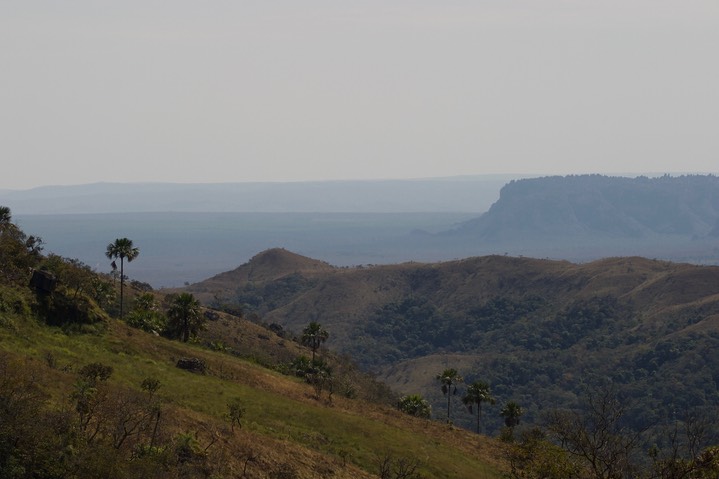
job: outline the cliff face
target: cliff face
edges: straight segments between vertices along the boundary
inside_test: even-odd
[[[693,238],[702,238],[719,235],[719,178],[712,176],[693,176],[649,178],[645,177],[631,178],[585,175],[581,176],[551,177],[512,181],[501,190],[500,199],[482,216],[461,225],[454,233],[472,235],[485,240],[506,240],[531,235],[542,238],[582,236],[616,238],[641,238],[656,235],[678,235]]]

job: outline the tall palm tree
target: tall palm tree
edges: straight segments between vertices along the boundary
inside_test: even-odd
[[[183,342],[187,342],[191,335],[196,335],[204,326],[204,319],[200,312],[200,302],[190,293],[185,292],[174,297],[167,314],[169,323],[169,328],[172,333],[180,337]]]
[[[441,382],[441,389],[444,395],[447,396],[447,421],[449,424],[450,420],[451,396],[457,392],[456,386],[464,380],[459,374],[455,368],[449,368],[451,369],[446,369],[435,378]]]
[[[315,355],[320,346],[328,339],[329,333],[322,327],[320,323],[313,321],[303,330],[302,334],[301,343],[306,346],[310,347],[312,351],[312,362],[315,363]]]
[[[489,404],[495,404],[495,399],[491,394],[489,386],[486,382],[481,381],[477,381],[468,386],[467,391],[462,400],[472,415],[473,411],[473,406],[477,404],[477,433],[479,433],[482,413],[481,408],[482,403],[485,402]]]
[[[126,258],[128,263],[135,259],[139,254],[139,249],[133,246],[133,241],[127,238],[118,238],[112,243],[108,244],[106,252],[106,256],[110,259],[115,258],[119,258],[121,262],[120,269],[121,286],[120,295],[120,318],[123,318],[124,285],[124,262]]]

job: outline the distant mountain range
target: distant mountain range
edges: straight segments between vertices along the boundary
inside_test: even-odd
[[[67,214],[90,213],[163,212],[240,212],[267,213],[308,212],[312,213],[347,212],[393,213],[398,212],[485,212],[497,198],[500,188],[510,180],[521,178],[521,175],[480,175],[470,176],[408,180],[324,181],[312,182],[193,184],[161,183],[101,183],[71,186],[49,186],[19,191],[0,191],[0,204],[11,207],[15,214]]]

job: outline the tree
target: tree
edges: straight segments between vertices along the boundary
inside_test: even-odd
[[[132,240],[125,238],[118,238],[112,243],[108,244],[106,251],[106,256],[110,259],[119,258],[121,262],[120,269],[120,286],[120,318],[123,319],[124,284],[124,262],[126,258],[128,263],[134,260],[139,254],[139,249],[133,246]]]
[[[378,474],[380,479],[421,479],[423,476],[416,471],[420,465],[419,461],[415,458],[410,459],[402,457],[395,459],[391,454],[387,453],[377,457]]]
[[[447,397],[447,422],[450,423],[451,396],[457,393],[456,385],[462,382],[463,378],[459,374],[455,368],[449,368],[451,369],[446,369],[435,378],[440,381],[442,393]]]
[[[303,331],[302,334],[301,343],[306,346],[310,347],[312,351],[312,361],[314,364],[316,352],[319,348],[329,337],[329,333],[322,327],[320,323],[312,321]]]
[[[104,280],[99,276],[95,276],[91,279],[90,292],[91,296],[102,309],[107,310],[107,306],[113,300],[113,288],[112,283]]]
[[[513,440],[513,433],[514,429],[520,422],[520,418],[524,412],[521,407],[515,401],[510,401],[506,403],[500,412],[500,414],[504,419],[505,425],[509,431],[508,438],[510,441]]]
[[[652,460],[652,470],[648,477],[663,479],[706,479],[719,477],[719,446],[701,448],[716,441],[716,417],[711,409],[702,409],[691,410],[681,419],[675,418],[672,425],[666,425],[665,437],[661,450],[655,443],[649,450],[649,456]]]
[[[86,434],[88,442],[92,442],[100,433],[105,421],[103,414],[103,405],[107,402],[110,395],[106,382],[113,373],[113,367],[96,362],[85,365],[78,371],[78,379],[74,385],[74,389],[70,397],[75,403],[75,410],[78,415],[78,424],[81,431]]]
[[[639,433],[631,431],[623,425],[623,417],[628,405],[617,398],[614,390],[610,387],[605,387],[589,391],[587,396],[586,411],[582,413],[574,411],[552,411],[548,416],[548,430],[550,435],[571,455],[581,460],[590,471],[593,477],[599,479],[620,479],[626,477],[634,477],[637,468],[631,461],[634,450],[639,446]]]
[[[333,379],[331,367],[322,359],[311,360],[305,356],[300,356],[293,361],[290,366],[296,376],[304,378],[306,383],[312,385],[315,390],[317,399],[319,399],[322,391],[326,386],[329,390],[330,400],[333,392]]]
[[[495,404],[495,400],[491,393],[489,385],[485,382],[481,381],[476,381],[468,386],[467,390],[462,399],[463,402],[471,414],[473,413],[473,406],[477,404],[477,433],[479,433],[481,419],[482,413],[481,406],[483,402],[490,404]]]
[[[135,298],[134,305],[126,320],[128,325],[141,329],[148,332],[163,332],[166,328],[166,319],[163,313],[159,309],[155,297],[152,293],[146,292]]]
[[[241,419],[244,417],[245,409],[240,398],[236,398],[231,401],[227,403],[228,411],[228,417],[231,423],[231,429],[234,433],[234,427],[236,423],[242,429]]]
[[[11,209],[5,206],[0,206],[0,279],[10,282],[25,283],[29,278],[29,271],[36,267],[41,258],[42,242],[40,238],[32,236],[28,237],[25,233],[12,222]]]
[[[404,396],[399,399],[398,406],[399,410],[407,414],[418,417],[429,419],[431,415],[431,407],[427,401],[419,394],[414,394],[410,395]]]
[[[518,443],[509,444],[506,449],[506,457],[510,466],[509,478],[514,479],[569,479],[586,478],[583,470],[569,454],[566,450],[548,440],[545,433],[538,427],[521,433]]]
[[[72,292],[72,299],[77,300],[79,296],[87,291],[91,291],[93,281],[98,276],[92,271],[91,267],[76,259],[65,258],[51,253],[47,257],[42,264],[42,269],[51,272],[60,283],[65,285],[68,290]]]
[[[323,390],[327,389],[328,393],[328,398],[331,402],[333,391],[333,382],[332,369],[323,359],[319,359],[312,362],[311,367],[306,372],[305,377],[305,381],[311,385],[315,391],[316,398],[320,399]]]
[[[509,401],[501,410],[500,414],[505,420],[505,425],[510,428],[516,427],[520,422],[520,418],[524,412],[521,407],[517,403],[513,401]]]
[[[200,302],[190,293],[181,293],[173,297],[167,313],[168,323],[168,332],[173,337],[179,337],[183,342],[187,342],[191,336],[195,336],[198,332],[204,328],[205,318],[200,313]]]
[[[5,206],[0,206],[0,228],[3,228],[11,224],[12,218],[11,210],[9,207]]]

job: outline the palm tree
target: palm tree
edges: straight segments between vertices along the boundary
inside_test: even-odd
[[[513,434],[513,430],[520,422],[520,418],[524,411],[522,409],[517,403],[513,401],[508,401],[502,409],[500,413],[501,416],[504,417],[505,424],[509,429],[510,434],[509,437],[511,438]]]
[[[398,402],[398,409],[407,414],[418,417],[429,419],[431,416],[431,406],[420,394],[411,394],[400,398]]]
[[[19,230],[12,222],[12,216],[11,209],[6,206],[0,206],[0,234],[7,232],[14,233],[20,232]]]
[[[315,355],[321,344],[325,342],[329,337],[329,333],[322,327],[320,323],[312,321],[303,331],[302,334],[301,343],[306,346],[310,347],[312,351],[312,362],[315,363]]]
[[[128,263],[135,259],[139,254],[139,249],[134,247],[132,240],[125,238],[118,238],[112,243],[108,244],[106,252],[106,256],[110,259],[115,258],[119,258],[121,262],[120,269],[121,287],[120,294],[120,318],[123,318],[124,285],[124,262],[127,258]]]
[[[456,369],[450,368],[451,369],[446,369],[435,378],[440,381],[443,394],[447,396],[447,422],[450,423],[450,418],[451,396],[457,392],[456,385],[462,382],[463,378],[458,373]]]
[[[481,381],[477,381],[468,386],[467,391],[462,400],[467,407],[471,415],[473,412],[473,406],[477,404],[477,434],[479,431],[482,413],[481,409],[481,405],[484,401],[490,404],[495,404],[495,399],[491,395],[490,389],[487,383]]]
[[[185,292],[174,297],[167,314],[169,323],[168,327],[171,333],[180,338],[183,342],[187,342],[192,334],[194,337],[204,326],[204,319],[200,312],[200,302],[190,293]]]
[[[9,207],[5,206],[0,206],[0,227],[4,227],[10,224],[12,219],[11,209]]]

